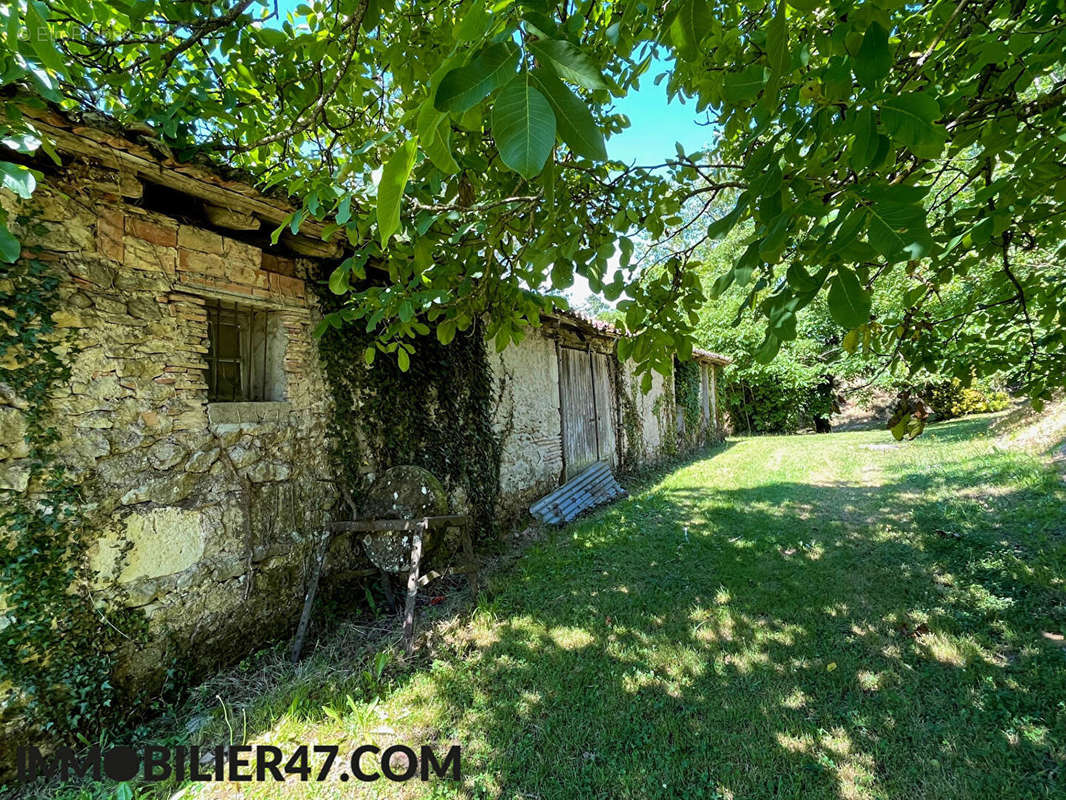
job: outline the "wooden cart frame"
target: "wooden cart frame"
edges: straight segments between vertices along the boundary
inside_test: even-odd
[[[411,534],[411,542],[403,623],[403,633],[406,653],[413,654],[415,629],[415,607],[419,588],[438,578],[456,574],[466,574],[472,595],[476,599],[478,588],[478,572],[470,532],[470,517],[466,515],[440,515],[411,520],[394,519],[343,520],[328,524],[315,554],[303,608],[291,649],[291,658],[294,663],[299,660],[309,624],[315,596],[329,548],[338,535],[353,534],[360,539],[377,534],[397,534],[407,532]],[[422,575],[421,568],[424,541],[429,531],[444,527],[461,527],[461,540],[466,563],[443,572],[431,571]],[[388,588],[387,573],[377,569],[361,571],[360,574],[372,575],[380,571]]]

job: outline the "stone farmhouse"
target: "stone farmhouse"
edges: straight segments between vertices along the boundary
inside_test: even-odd
[[[294,211],[286,199],[266,195],[213,169],[175,161],[131,135],[44,110],[30,112],[55,145],[63,166],[34,160],[45,177],[29,201],[4,190],[0,199],[24,245],[57,277],[54,346],[70,377],[52,391],[50,410],[60,465],[78,488],[92,523],[75,550],[80,578],[69,593],[86,597],[105,619],[119,608],[141,615],[145,633],[120,644],[111,656],[114,682],[134,697],[158,690],[170,664],[179,664],[187,679],[240,658],[267,642],[291,635],[303,598],[310,545],[325,522],[344,510],[331,453],[332,396],[313,332],[322,315],[317,289],[343,254],[343,244],[324,240],[313,222],[271,244],[270,233]],[[683,368],[696,371],[700,400],[696,415],[681,413],[673,377],[655,376],[652,392],[642,395],[630,364],[618,362],[613,346],[620,333],[607,324],[559,311],[517,345],[487,356],[496,382],[494,428],[500,439],[498,519],[513,523],[533,501],[598,460],[625,470],[720,436],[715,377],[730,359],[700,350]],[[25,501],[44,489],[34,470],[26,399],[6,379],[31,355],[8,351],[0,364],[0,495],[4,504]],[[0,686],[0,719],[12,730],[20,701],[20,686]],[[0,585],[0,629],[21,623]],[[369,463],[359,468],[372,473],[392,465]],[[457,495],[450,503],[459,510],[470,500]]]

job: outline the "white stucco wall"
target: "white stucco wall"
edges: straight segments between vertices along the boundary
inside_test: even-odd
[[[501,498],[505,508],[517,508],[557,488],[562,468],[561,425],[559,408],[558,363],[555,342],[536,331],[531,331],[520,344],[510,346],[502,353],[496,353],[492,343],[488,343],[499,398],[495,422],[497,431],[505,433],[501,463]]]
[[[652,386],[647,394],[641,393],[641,377],[637,374],[634,362],[628,360],[623,366],[623,377],[624,389],[632,398],[641,425],[642,451],[641,461],[652,462],[664,456],[664,445],[672,445],[676,440],[667,437],[675,437],[676,433],[673,427],[675,425],[672,376],[666,377],[657,372],[652,371]]]

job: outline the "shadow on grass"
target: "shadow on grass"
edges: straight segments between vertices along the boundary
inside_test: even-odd
[[[573,529],[570,546],[540,548],[523,558],[490,608],[497,619],[489,641],[434,671],[435,690],[452,715],[444,739],[477,730],[484,737],[467,761],[469,771],[495,777],[490,796],[519,797],[1053,797],[1063,793],[1066,660],[1060,643],[1043,635],[1061,632],[1066,602],[1061,584],[1064,487],[1054,480],[996,494],[992,511],[970,492],[1017,466],[977,459],[932,472],[901,474],[889,485],[774,483],[736,490],[670,485],[611,509]],[[940,440],[972,438],[986,421],[937,429]]]
[[[632,487],[634,496],[556,533],[497,578],[472,620],[420,673],[402,672],[387,686],[365,682],[358,659],[332,665],[313,679],[275,683],[249,713],[247,735],[254,739],[288,716],[313,724],[338,714],[372,714],[374,697],[421,697],[439,709],[418,743],[457,742],[463,746],[464,785],[429,784],[433,797],[578,798],[1034,798],[1063,796],[1066,736],[1066,603],[1062,569],[1066,556],[1066,486],[1053,474],[1007,454],[955,456],[922,469],[907,466],[908,451],[878,485],[830,479],[820,483],[766,480],[733,486],[721,478],[755,451],[728,445],[676,473],[648,471]],[[924,447],[975,439],[988,427],[986,418],[931,426]],[[837,437],[805,438],[790,457],[803,457],[806,445],[836,447]],[[783,438],[767,449],[792,446]],[[897,458],[870,450],[869,457]]]

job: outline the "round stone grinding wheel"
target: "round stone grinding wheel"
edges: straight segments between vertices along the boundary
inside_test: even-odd
[[[441,482],[430,472],[420,467],[409,465],[391,467],[381,475],[368,490],[364,506],[363,516],[370,519],[420,519],[424,517],[448,514],[447,496]],[[407,531],[372,533],[363,539],[365,553],[374,565],[388,573],[401,573],[409,570],[412,533]],[[428,532],[423,543],[423,563],[429,563],[441,550],[452,529],[436,529]]]

